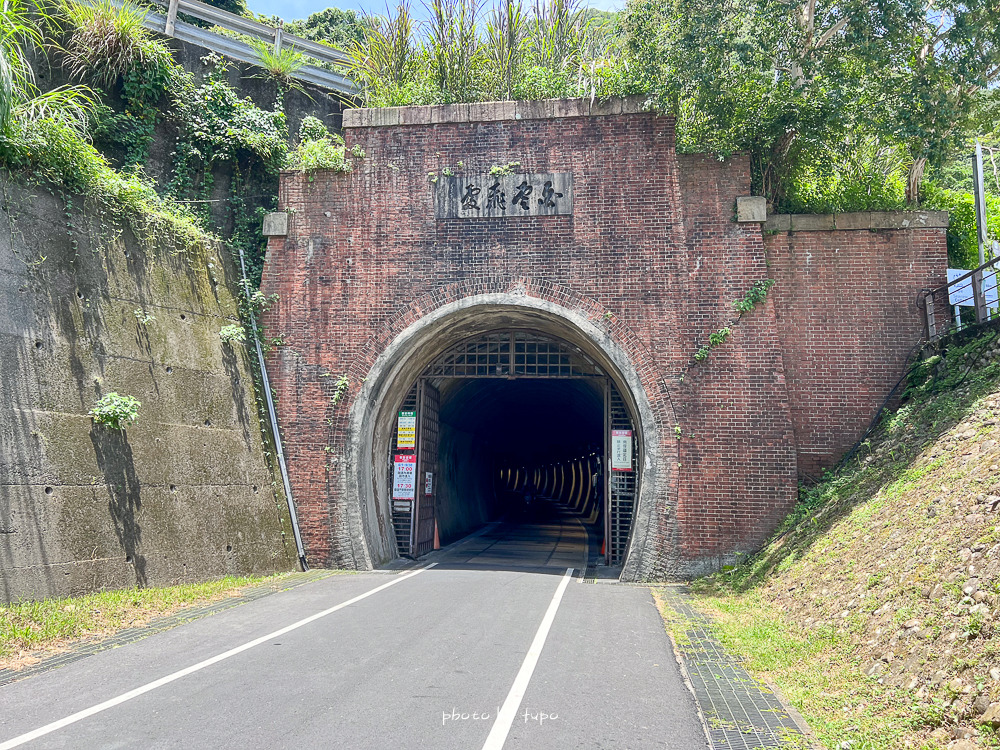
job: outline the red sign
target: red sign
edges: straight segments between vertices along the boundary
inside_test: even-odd
[[[392,499],[407,499],[411,500],[415,498],[415,486],[417,457],[413,454],[400,454],[395,456],[394,461],[393,490]]]

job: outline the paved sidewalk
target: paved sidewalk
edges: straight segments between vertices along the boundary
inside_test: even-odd
[[[223,599],[203,605],[184,608],[172,614],[157,618],[144,625],[126,629],[108,637],[98,637],[84,640],[70,646],[68,650],[43,658],[39,661],[22,669],[0,669],[0,686],[20,680],[63,666],[106,650],[128,644],[188,622],[250,602],[277,592],[293,588],[343,571],[318,569],[303,573],[292,573],[279,578],[250,586],[243,594]]]
[[[714,750],[748,750],[760,748],[809,748],[813,745],[791,714],[794,710],[784,705],[774,693],[744,670],[710,633],[707,618],[690,606],[684,586],[675,585],[660,589],[666,602],[688,623],[686,631],[687,642],[676,646],[682,657],[698,703],[707,725]]]

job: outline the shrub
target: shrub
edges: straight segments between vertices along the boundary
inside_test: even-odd
[[[798,149],[793,167],[782,176],[786,191],[780,198],[777,210],[792,213],[835,213],[855,211],[899,210],[906,207],[905,190],[910,160],[902,146],[884,143],[873,137],[855,137],[836,144],[807,145]]]
[[[122,429],[126,426],[135,422],[139,415],[138,410],[142,403],[130,395],[121,395],[116,392],[111,392],[104,395],[89,412],[95,423],[108,426],[114,429]]]
[[[929,209],[948,210],[950,217],[947,237],[949,266],[957,268],[977,268],[979,262],[974,195],[970,192],[946,189],[933,183],[925,183],[923,190],[923,207]],[[987,206],[988,228],[991,239],[996,240],[1000,239],[1000,197],[987,192]]]
[[[303,90],[300,84],[293,79],[294,74],[305,65],[305,56],[289,47],[285,47],[279,50],[259,39],[249,39],[248,42],[257,58],[257,65],[262,68],[280,84],[288,88]]]
[[[236,342],[243,343],[247,340],[245,330],[241,325],[232,324],[221,327],[219,334],[221,340],[228,344]]]
[[[299,143],[288,154],[286,168],[308,172],[321,169],[327,169],[346,173],[352,171],[352,165],[347,156],[343,139],[338,134],[331,134],[316,117],[305,117],[302,122],[299,132]],[[360,158],[364,153],[356,147],[352,151],[352,155]]]
[[[63,66],[77,79],[88,79],[107,89],[134,67],[163,68],[173,65],[169,50],[165,45],[154,40],[152,33],[143,26],[147,11],[127,0],[119,6],[109,0],[90,0],[86,3],[69,0],[60,0],[55,14],[51,17],[53,25],[66,37],[61,49],[64,57]]]

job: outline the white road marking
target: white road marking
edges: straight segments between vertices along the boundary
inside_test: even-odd
[[[0,750],[9,750],[99,713],[222,661],[295,630],[364,599],[433,567],[437,564],[433,563],[422,568],[396,578],[340,604],[334,606],[261,637],[132,690],[2,743]]]
[[[538,629],[526,656],[486,741],[483,750],[500,750],[505,743],[511,727],[541,653],[543,647],[566,588],[573,575],[574,568],[567,568],[566,572],[561,580]],[[4,750],[1,745],[0,750]]]

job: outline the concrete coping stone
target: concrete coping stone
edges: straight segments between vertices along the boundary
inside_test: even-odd
[[[587,98],[489,102],[443,105],[346,109],[343,114],[343,128],[384,127],[456,123],[471,123],[604,116],[618,116],[649,112],[652,108],[647,98],[638,96],[591,100]]]
[[[287,236],[288,232],[288,214],[284,212],[273,212],[265,214],[263,219],[262,234],[268,237],[273,236],[280,237]]]
[[[865,230],[893,230],[935,228],[947,228],[949,223],[949,214],[945,211],[930,210],[924,211],[908,211],[861,212],[837,214],[773,214],[768,216],[762,228],[766,232],[800,232],[823,231]]]

